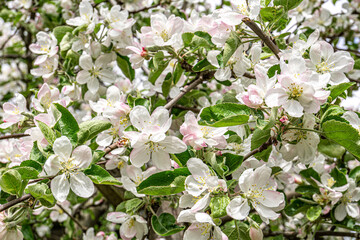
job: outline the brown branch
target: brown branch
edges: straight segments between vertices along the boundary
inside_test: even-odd
[[[0,206],[0,212],[1,212],[8,209],[9,208],[17,204],[27,200],[31,198],[32,196],[29,194],[24,194],[26,195],[21,196],[23,197],[17,198],[11,201]]]
[[[137,10],[133,11],[129,11],[130,14],[134,14],[149,10],[154,8],[158,8],[156,7],[160,6],[166,2],[161,3],[163,2],[160,2],[160,3],[147,7]]]
[[[255,34],[266,44],[275,55],[278,58],[276,59],[280,59],[279,55],[280,51],[277,45],[260,29],[258,25],[249,18],[248,17],[244,17],[242,21],[251,29],[252,29]]]
[[[180,105],[174,105],[174,108],[177,108],[183,110],[189,110],[195,113],[199,113],[200,111],[200,109],[193,107],[188,107]]]
[[[30,136],[29,134],[15,134],[11,135],[8,135],[0,136],[0,140],[15,138],[20,138]]]
[[[66,210],[59,204],[55,204],[60,208],[61,208],[61,210],[73,220],[80,228],[84,233],[87,229],[83,226],[82,225],[78,220],[74,217]]]
[[[247,160],[249,158],[255,154],[261,152],[265,150],[274,143],[277,142],[275,141],[277,140],[272,137],[270,137],[267,142],[264,143],[259,147],[253,150],[249,153],[245,155],[243,161]]]

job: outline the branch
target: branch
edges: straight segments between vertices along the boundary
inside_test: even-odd
[[[15,134],[11,135],[8,135],[0,136],[0,140],[15,138],[20,138],[30,136],[29,134]]]
[[[256,23],[251,20],[250,18],[246,17],[241,20],[251,29],[252,29],[255,34],[266,44],[275,55],[278,58],[276,59],[280,59],[279,55],[280,51],[277,45],[261,30]]]
[[[82,225],[79,221],[68,212],[59,204],[55,204],[60,208],[61,208],[62,211],[67,215],[80,227],[83,232],[85,232],[87,229],[83,226]]]
[[[29,194],[24,194],[26,195],[21,196],[23,197],[17,198],[11,201],[0,206],[0,212],[1,212],[8,209],[9,208],[17,204],[27,200],[31,198],[31,195]]]
[[[251,151],[251,152],[244,156],[243,162],[244,161],[246,160],[255,154],[261,152],[265,150],[274,143],[277,142],[275,141],[277,140],[272,137],[270,137],[267,142],[264,143],[259,147]]]
[[[195,113],[199,113],[200,111],[200,109],[193,107],[188,107],[180,105],[174,105],[174,108],[176,108],[184,110],[189,110]]]

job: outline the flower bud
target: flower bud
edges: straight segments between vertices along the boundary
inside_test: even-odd
[[[259,228],[253,227],[253,225],[250,229],[249,235],[250,235],[251,240],[262,240],[263,238],[263,233],[261,229]]]

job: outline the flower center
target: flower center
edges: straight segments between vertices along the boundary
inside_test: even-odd
[[[150,150],[152,152],[158,152],[159,150],[163,150],[167,147],[162,146],[158,143],[150,141],[146,143],[146,148]]]
[[[204,223],[198,223],[194,225],[202,231],[201,235],[204,235],[209,234],[210,231],[212,226],[210,225],[212,224]]]
[[[60,171],[67,175],[68,178],[69,176],[69,174],[72,173],[77,172],[78,168],[78,166],[73,163],[74,158],[72,157],[64,161],[61,161],[60,163],[61,167]]]
[[[163,42],[167,42],[170,38],[168,32],[165,30],[164,30],[160,33],[160,37],[165,41]]]
[[[295,84],[296,83],[291,83],[291,85],[292,86],[288,87],[289,93],[288,91],[289,99],[298,99],[303,93],[303,87],[301,87]]]
[[[239,4],[236,6],[239,12],[244,15],[249,15],[248,8],[246,3],[243,3]]]
[[[331,66],[326,62],[324,61],[322,62],[317,65],[316,66],[316,70],[317,72],[323,74],[328,73],[332,70],[329,68],[333,67]]]
[[[328,178],[327,181],[327,185],[329,188],[333,187],[336,182],[334,179],[335,178],[330,177],[332,178]]]

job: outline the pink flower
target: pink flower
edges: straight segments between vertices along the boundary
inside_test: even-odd
[[[205,126],[200,126],[198,123],[194,113],[189,111],[185,116],[185,122],[181,125],[180,130],[181,134],[184,136],[183,140],[186,144],[191,146],[198,150],[203,149],[201,148],[208,147],[225,148],[227,144],[224,134],[229,129],[225,128],[216,128]]]

